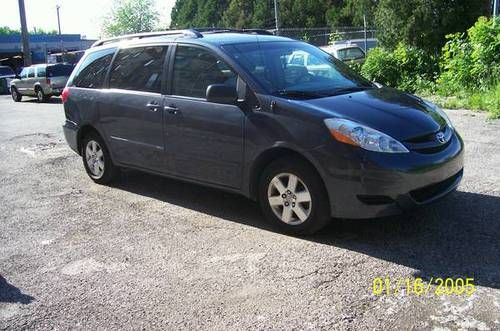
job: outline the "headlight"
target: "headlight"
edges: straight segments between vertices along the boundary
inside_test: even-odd
[[[343,119],[330,118],[324,120],[325,125],[327,126],[331,134],[337,141],[348,144],[361,147],[362,148],[371,151],[389,153],[409,153],[408,149],[398,141],[391,137],[383,133],[371,128],[349,120]]]
[[[426,105],[428,106],[441,116],[446,121],[447,125],[451,128],[453,128],[452,122],[451,121],[446,113],[439,107],[433,103],[429,101],[425,100],[423,100]]]

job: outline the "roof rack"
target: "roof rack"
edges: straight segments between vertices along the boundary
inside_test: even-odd
[[[229,33],[227,32],[236,33],[245,33],[249,34],[268,35],[274,35],[274,33],[270,31],[263,29],[245,29],[223,28],[196,28],[198,29],[194,29],[199,32],[208,34],[223,33]]]
[[[139,33],[126,35],[115,37],[103,39],[97,41],[90,47],[96,47],[104,45],[109,43],[116,42],[124,40],[137,39],[160,36],[170,36],[168,35],[174,36],[174,35],[195,37],[196,38],[202,38],[203,36],[199,31],[192,29],[187,29],[183,30],[172,30],[152,32]]]

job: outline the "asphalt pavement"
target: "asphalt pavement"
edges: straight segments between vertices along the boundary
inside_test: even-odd
[[[264,221],[256,204],[242,197],[195,185],[128,170],[111,186],[96,185],[87,177],[80,158],[66,146],[62,132],[64,113],[58,98],[44,105],[28,99],[16,104],[7,96],[0,96],[0,329],[222,329],[338,330],[467,329],[500,330],[500,121],[490,121],[485,114],[463,110],[447,111],[466,144],[465,172],[463,181],[457,192],[434,204],[402,216],[361,221],[337,220],[316,236],[297,238],[276,233]],[[432,284],[426,294],[417,295],[406,290],[375,295],[372,286],[377,276],[394,282],[421,279],[426,283],[439,278],[473,278],[474,295],[436,295],[437,284]]]

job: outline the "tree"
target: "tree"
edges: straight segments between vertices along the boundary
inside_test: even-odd
[[[464,32],[476,21],[479,16],[488,14],[490,2],[489,0],[417,0],[380,0],[376,12],[376,22],[378,39],[385,48],[394,49],[399,42],[418,47],[433,53],[438,53],[445,43],[445,36],[451,33]]]
[[[103,34],[106,36],[116,36],[125,34],[145,32],[154,31],[157,27],[159,17],[153,0],[115,0],[111,10],[104,20],[102,28]]]

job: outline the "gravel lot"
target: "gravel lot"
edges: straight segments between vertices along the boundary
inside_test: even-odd
[[[466,167],[464,180],[458,192],[433,205],[404,216],[368,221],[336,221],[319,235],[302,239],[274,233],[264,222],[256,204],[241,197],[194,185],[130,171],[111,187],[95,185],[85,174],[80,158],[67,147],[62,134],[63,109],[56,98],[48,105],[26,100],[16,104],[7,96],[0,96],[0,329],[136,329],[140,328],[183,329],[439,329],[500,329],[500,121],[488,121],[484,114],[461,110],[448,112],[466,142]],[[440,296],[429,294],[420,297],[403,292],[397,295],[372,295],[372,282],[375,277],[390,277],[394,280],[410,277],[473,277],[478,290],[471,296]]]

